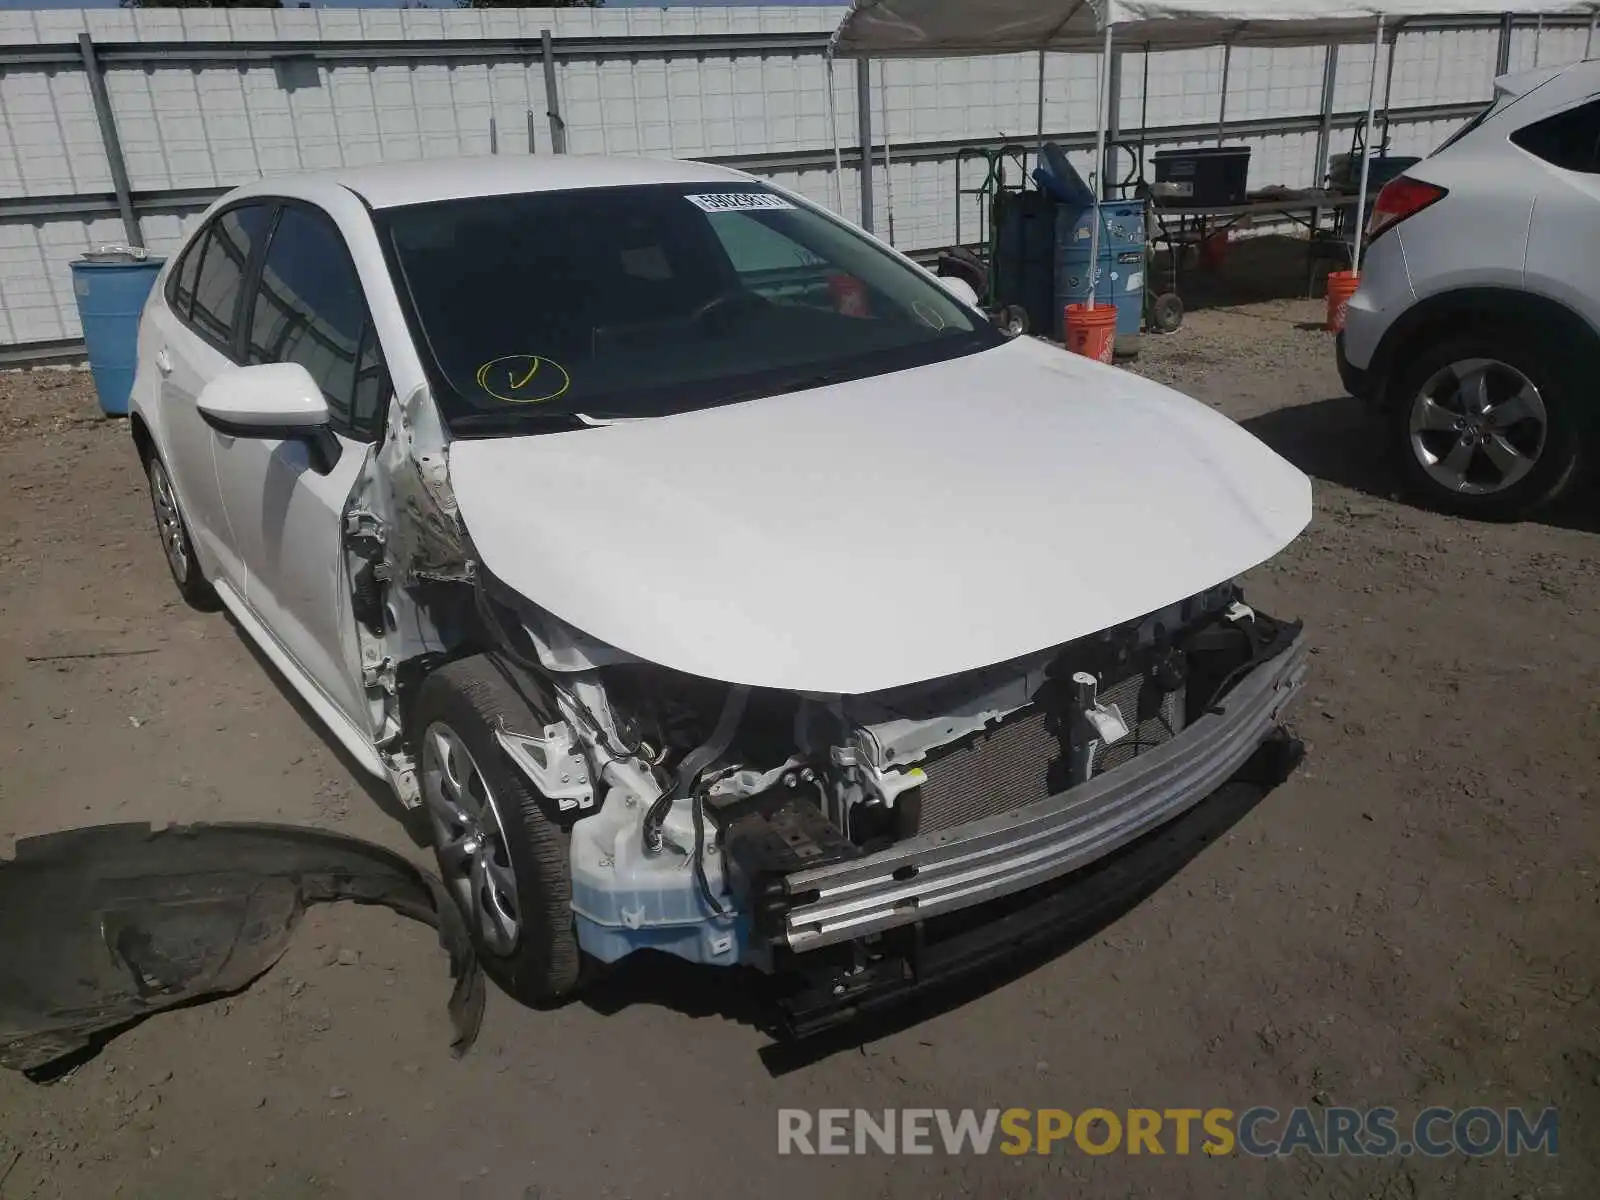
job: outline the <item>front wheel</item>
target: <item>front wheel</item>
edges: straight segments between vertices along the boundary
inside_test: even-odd
[[[444,665],[425,680],[410,718],[415,729],[422,796],[443,881],[462,910],[484,968],[510,995],[528,1004],[545,1005],[563,998],[578,982],[581,959],[573,923],[568,835],[544,815],[532,785],[505,756],[494,734],[502,722],[513,729],[530,727],[534,719],[507,679],[490,660],[477,655]]]
[[[1519,517],[1550,503],[1569,488],[1579,473],[1580,449],[1577,370],[1570,351],[1529,337],[1483,332],[1449,339],[1420,353],[1399,378],[1390,419],[1390,445],[1408,492],[1429,506],[1471,517],[1502,520]]]

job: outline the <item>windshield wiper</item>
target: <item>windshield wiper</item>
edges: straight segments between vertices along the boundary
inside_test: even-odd
[[[734,403],[792,393],[831,385],[842,381],[846,377],[838,373],[813,373],[782,379],[776,382],[718,396],[716,403]]]
[[[528,407],[462,414],[452,417],[448,423],[456,432],[560,432],[607,426],[636,419],[630,416],[606,414],[592,414],[562,410]]]

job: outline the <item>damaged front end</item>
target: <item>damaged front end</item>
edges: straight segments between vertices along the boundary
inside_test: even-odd
[[[822,948],[847,946],[841,970],[849,976],[886,932],[1017,893],[1079,869],[1176,817],[1219,789],[1278,734],[1283,712],[1304,678],[1307,649],[1299,627],[1251,610],[1233,586],[1219,587],[1136,621],[1019,661],[921,685],[856,696],[801,694],[715,683],[639,661],[591,640],[490,581],[494,629],[513,668],[541,686],[552,707],[538,729],[501,731],[501,745],[548,800],[548,815],[571,829],[572,908],[583,950],[606,962],[649,947],[702,963],[788,971]]]
[[[493,745],[530,785],[545,818],[567,834],[572,919],[581,950],[606,963],[648,948],[706,965],[747,967],[805,981],[807,1029],[876,990],[917,980],[903,947],[959,914],[966,930],[991,924],[998,939],[1058,921],[1061,913],[986,919],[1175,820],[1243,775],[1281,777],[1298,759],[1298,745],[1280,728],[1285,709],[1303,683],[1308,650],[1299,626],[1255,612],[1232,583],[1215,586],[1155,612],[1022,658],[917,684],[849,695],[727,683],[669,668],[587,635],[484,567],[455,503],[450,443],[424,390],[392,406],[386,437],[345,514],[353,606],[378,749],[403,800],[417,803],[416,730],[407,727],[411,698],[439,663],[483,654],[513,683],[524,707],[493,730]]]

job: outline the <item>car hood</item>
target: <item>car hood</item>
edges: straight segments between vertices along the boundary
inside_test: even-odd
[[[456,441],[449,449],[450,478],[462,519],[484,566],[510,587],[569,624],[631,655],[695,675],[756,686],[824,693],[865,693],[999,663],[1128,621],[1227,580],[1273,555],[1307,526],[1312,508],[1308,478],[1230,420],[1168,387],[1020,338],[990,351],[882,376],[679,415],[566,433]]]

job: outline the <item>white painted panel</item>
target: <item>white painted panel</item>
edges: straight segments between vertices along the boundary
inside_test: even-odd
[[[58,220],[47,222],[0,222],[0,345],[60,340],[81,336],[70,274],[70,263],[87,250],[103,244],[123,241],[121,222],[113,218],[86,220]]]
[[[137,191],[221,187],[278,172],[489,151],[491,121],[502,155],[552,151],[542,69],[537,54],[523,61],[326,62],[283,72],[264,62],[112,66],[106,76],[132,184]],[[556,77],[572,150],[699,157],[828,151],[831,147],[824,62],[816,55],[723,53],[559,62]],[[71,43],[85,27],[99,40],[226,41],[510,38],[620,36],[831,31],[844,8],[768,6],[758,8],[378,9],[181,9],[0,11],[0,44]],[[967,140],[1033,142],[1038,118],[1038,58],[1017,55],[974,59],[894,61],[874,64],[870,93],[875,136],[894,145]],[[111,185],[87,82],[75,67],[0,69],[0,197],[109,192]],[[0,343],[74,335],[77,322],[61,266],[94,239],[121,240],[120,221],[0,221]],[[1151,55],[1146,95],[1144,56],[1131,47],[1124,54],[1121,125],[1209,127],[1218,117],[1223,54],[1220,48]],[[1485,100],[1494,68],[1497,30],[1402,34],[1394,54],[1393,103],[1397,108]],[[1321,102],[1322,49],[1239,49],[1232,58],[1227,113],[1241,120],[1311,115]],[[955,160],[896,158],[892,179],[896,241],[911,250],[948,244],[958,238]],[[1045,62],[1045,128],[1053,134],[1086,133],[1094,125],[1098,68],[1094,56],[1050,55]],[[1252,138],[1251,186],[1314,184],[1314,133]],[[1512,68],[1574,61],[1584,53],[1584,29],[1528,30],[1512,37]],[[1372,48],[1353,44],[1341,50],[1335,104],[1343,112],[1364,111]],[[836,66],[837,129],[846,146],[857,142],[856,63]],[[1395,123],[1391,139],[1395,153],[1426,153],[1457,123]],[[835,201],[831,169],[782,171],[774,177],[831,208]],[[145,234],[156,250],[176,241],[192,214],[145,217]],[[886,234],[890,190],[880,162],[875,168],[876,226]],[[859,179],[853,169],[840,181],[846,214],[859,214]],[[976,211],[968,198],[961,237],[977,237]],[[1348,148],[1349,131],[1339,132],[1333,150]],[[1090,171],[1089,153],[1076,151],[1074,162]]]

